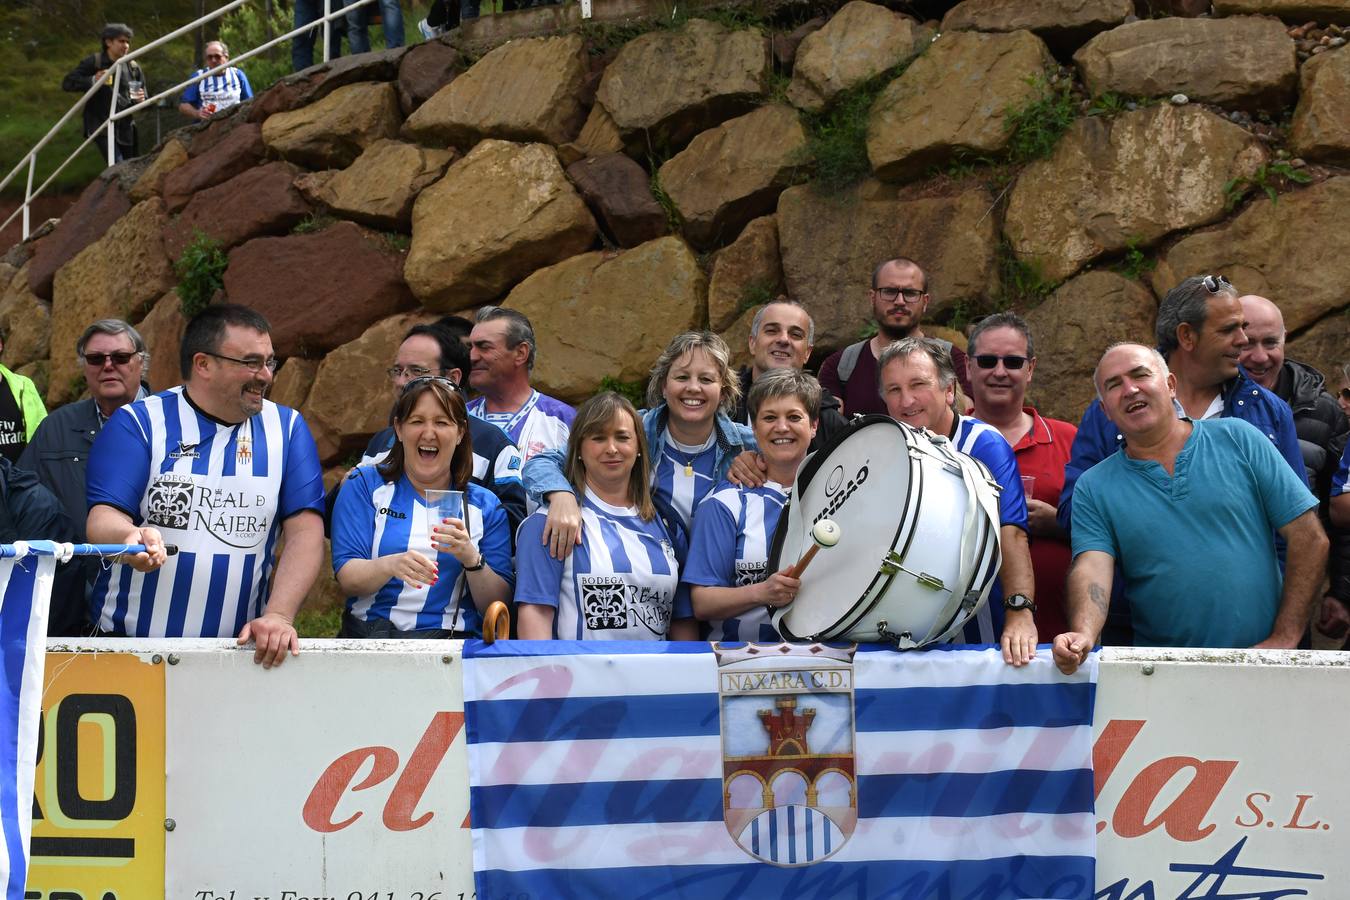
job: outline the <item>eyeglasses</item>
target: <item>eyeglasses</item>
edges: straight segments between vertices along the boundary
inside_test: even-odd
[[[1225,293],[1231,291],[1233,288],[1232,284],[1222,275],[1206,275],[1202,280],[1204,287],[1211,293]]]
[[[82,358],[86,364],[101,369],[110,359],[116,366],[125,366],[140,355],[138,352],[117,351],[119,352],[105,353],[93,352],[84,354]]]
[[[925,295],[927,291],[911,288],[881,287],[883,288],[873,288],[875,292],[884,299],[888,301],[894,301],[899,297],[903,296],[905,303],[912,303],[917,301]]]
[[[1348,388],[1343,388],[1339,391],[1339,395],[1342,400],[1350,401],[1350,387],[1346,387]]]
[[[274,373],[278,367],[279,363],[275,357],[262,358],[258,357],[235,358],[208,351],[202,351],[206,355],[243,366],[256,374],[265,368]]]
[[[438,375],[423,375],[423,376],[412,379],[402,388],[402,393],[406,394],[410,390],[421,385],[434,382],[442,384],[449,388],[453,391],[458,389],[458,385],[454,381],[447,377]]]
[[[414,378],[423,378],[433,374],[433,370],[422,366],[402,366],[394,365],[385,370],[391,380],[397,380],[402,377],[406,376]]]
[[[979,368],[988,370],[996,367],[1001,360],[1007,370],[1021,370],[1030,358],[1024,356],[1014,355],[1001,356],[992,354],[980,354],[973,357]]]

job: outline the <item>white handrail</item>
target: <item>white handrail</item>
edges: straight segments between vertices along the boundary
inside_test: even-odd
[[[116,139],[114,123],[169,96],[177,94],[186,87],[234,66],[300,34],[323,26],[323,61],[328,62],[329,38],[332,20],[376,0],[351,0],[343,8],[331,10],[331,0],[324,0],[324,17],[293,30],[215,67],[190,77],[176,85],[121,110],[115,110],[116,102],[110,102],[108,117],[100,128],[86,138],[53,172],[34,192],[32,187],[37,155],[76,114],[83,110],[92,96],[103,87],[102,80],[96,81],[0,182],[0,190],[4,189],[26,165],[28,169],[25,199],[22,205],[0,224],[0,230],[6,228],[17,216],[22,215],[22,238],[27,239],[30,233],[30,205],[85,148],[101,135],[106,135],[108,165],[114,165]],[[114,61],[112,96],[117,97],[125,65],[148,52],[207,23],[245,4],[250,0],[232,0],[224,6]]]

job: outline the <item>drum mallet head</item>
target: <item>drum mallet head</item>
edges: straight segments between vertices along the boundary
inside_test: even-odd
[[[822,518],[813,525],[811,532],[813,543],[805,552],[799,560],[785,572],[792,577],[800,578],[803,573],[821,547],[834,547],[841,538],[841,530],[837,523],[830,519]]]

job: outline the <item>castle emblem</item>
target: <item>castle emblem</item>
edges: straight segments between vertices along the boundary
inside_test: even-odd
[[[831,857],[850,838],[857,824],[857,796],[852,657],[856,648],[797,644],[724,646],[716,643],[721,714],[724,820],[729,833],[739,847],[757,860],[780,866],[805,866]]]

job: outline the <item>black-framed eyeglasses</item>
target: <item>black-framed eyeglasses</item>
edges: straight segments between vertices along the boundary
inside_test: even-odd
[[[406,393],[410,390],[416,387],[428,383],[437,382],[449,387],[452,391],[458,389],[458,385],[448,377],[440,375],[423,375],[409,381],[402,389],[402,393]]]
[[[926,294],[926,291],[912,288],[881,287],[874,289],[877,294],[887,301],[894,301],[901,296],[906,303],[911,303],[916,302]]]
[[[82,359],[88,365],[101,369],[109,359],[117,366],[126,366],[134,359],[140,356],[139,352],[118,351],[110,353],[91,352],[83,354]]]
[[[391,380],[396,380],[406,375],[415,378],[421,378],[429,376],[433,374],[433,370],[422,366],[404,366],[394,365],[385,370]]]
[[[274,374],[280,362],[274,357],[265,358],[254,356],[243,358],[236,358],[208,351],[201,351],[209,356],[243,366],[256,374],[265,368]]]
[[[1211,293],[1225,293],[1233,290],[1232,284],[1223,275],[1206,275],[1202,280],[1204,287]]]
[[[1025,366],[1029,358],[1024,356],[1016,355],[1009,355],[979,354],[973,357],[979,368],[989,370],[995,368],[1001,360],[1007,370],[1020,370]]]

